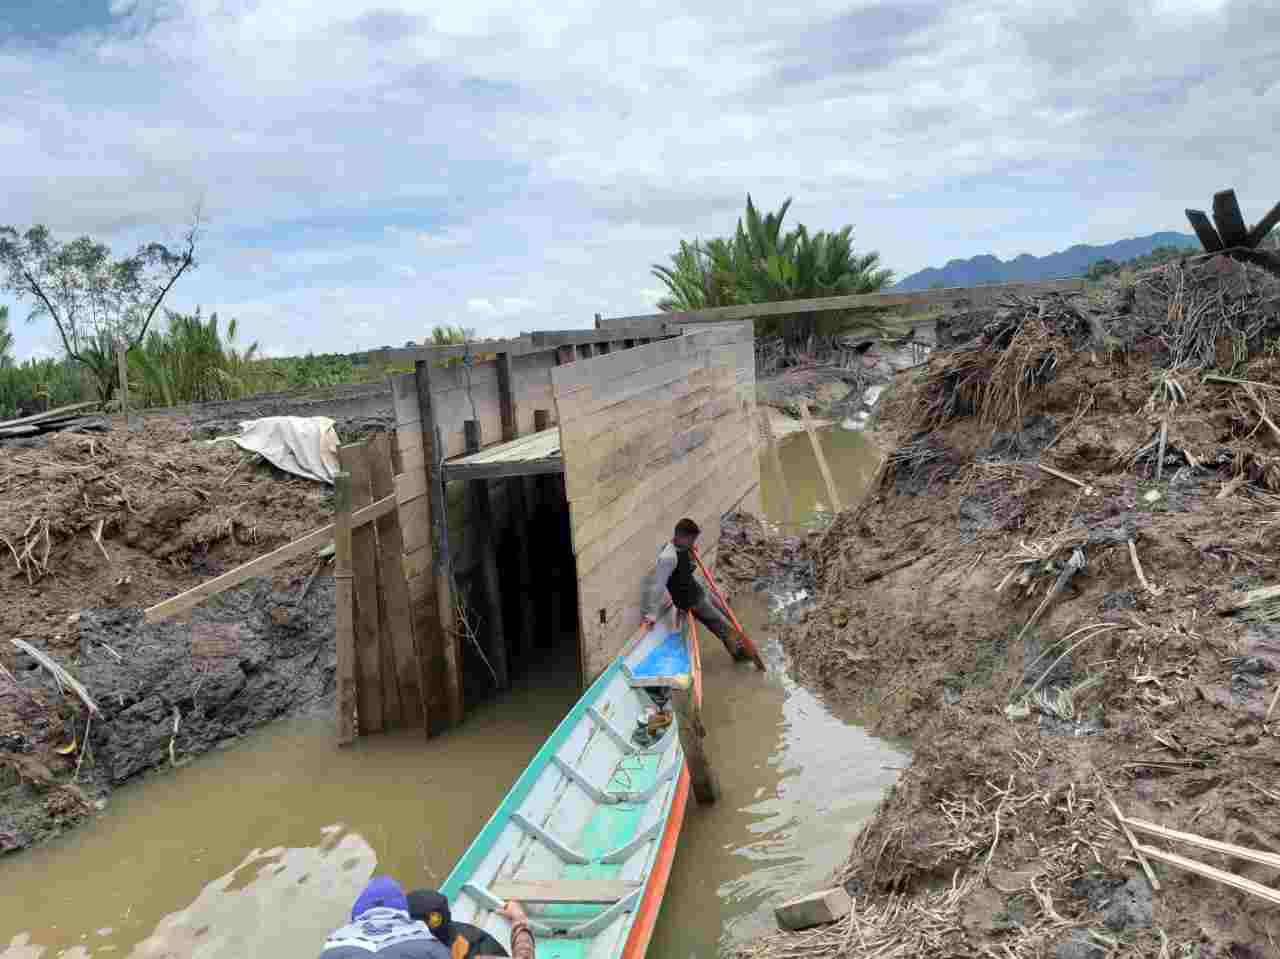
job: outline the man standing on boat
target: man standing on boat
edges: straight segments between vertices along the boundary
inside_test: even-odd
[[[661,607],[663,592],[668,592],[677,610],[690,613],[722,641],[726,649],[735,660],[743,661],[751,658],[741,641],[731,638],[733,628],[724,613],[711,599],[696,578],[693,548],[700,533],[698,525],[691,518],[684,518],[677,522],[672,540],[665,544],[659,553],[651,581],[645,592],[642,610],[644,624],[648,627],[654,626]]]

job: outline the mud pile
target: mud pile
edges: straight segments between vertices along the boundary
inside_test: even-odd
[[[1213,881],[1153,861],[1162,889],[1152,890],[1112,812],[1111,799],[1127,816],[1254,849],[1280,849],[1280,711],[1271,709],[1280,680],[1280,604],[1243,595],[1280,577],[1275,547],[1280,515],[1280,282],[1253,268],[1218,258],[1166,265],[1093,294],[1012,302],[972,321],[970,338],[896,384],[876,434],[888,454],[874,489],[812,546],[819,605],[785,640],[795,668],[813,685],[860,707],[879,733],[912,737],[915,761],[858,840],[837,880],[856,896],[856,917],[811,933],[770,936],[740,954],[758,957],[893,954],[975,956],[1258,956],[1274,954],[1274,906]],[[1277,872],[1241,859],[1145,840],[1277,889]]]
[[[117,430],[102,436],[56,434],[0,453],[0,727],[0,852],[25,846],[90,812],[115,785],[157,765],[174,765],[324,692],[333,675],[333,594],[331,577],[318,578],[302,595],[318,560],[310,554],[273,570],[273,579],[252,581],[196,607],[185,622],[144,625],[141,610],[326,524],[331,513],[329,488],[252,462],[233,445],[192,442],[184,425],[152,418],[141,432]],[[100,710],[90,724],[85,703],[9,639],[23,640],[71,672]]]

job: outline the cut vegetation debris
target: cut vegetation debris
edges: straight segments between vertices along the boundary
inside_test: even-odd
[[[819,929],[772,935],[738,951],[755,959],[797,956],[1215,956],[1272,954],[1279,870],[1237,850],[1280,850],[1280,591],[1263,585],[1280,581],[1280,429],[1280,276],[1225,257],[1195,257],[1115,280],[1096,293],[1015,300],[967,318],[970,339],[900,377],[885,399],[875,438],[887,452],[884,470],[863,501],[806,542],[816,575],[816,608],[783,638],[798,673],[833,698],[851,703],[880,734],[910,738],[914,759],[833,878],[855,898],[849,916]],[[1166,845],[1176,834],[1203,837],[1196,861]],[[1161,830],[1129,842],[1136,823]],[[1108,803],[1125,810],[1123,827]]]

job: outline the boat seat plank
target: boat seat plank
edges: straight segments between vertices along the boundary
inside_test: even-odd
[[[612,904],[625,898],[642,885],[639,881],[594,879],[584,880],[546,879],[502,879],[491,881],[488,885],[489,891],[499,899],[541,904],[550,903]]]
[[[541,827],[529,820],[519,812],[514,812],[510,818],[512,823],[539,840],[561,859],[569,863],[582,864],[590,863],[590,859],[582,853],[553,836]]]

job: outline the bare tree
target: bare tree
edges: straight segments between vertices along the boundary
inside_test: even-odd
[[[166,296],[182,275],[196,266],[195,253],[201,218],[197,210],[177,249],[156,242],[143,245],[132,255],[116,261],[107,245],[85,236],[64,243],[54,238],[46,226],[36,225],[21,233],[12,226],[0,226],[0,284],[17,298],[32,303],[29,322],[46,316],[52,320],[68,358],[88,368],[96,379],[100,398],[106,401],[118,384],[115,350],[120,341],[130,350],[143,339]]]

